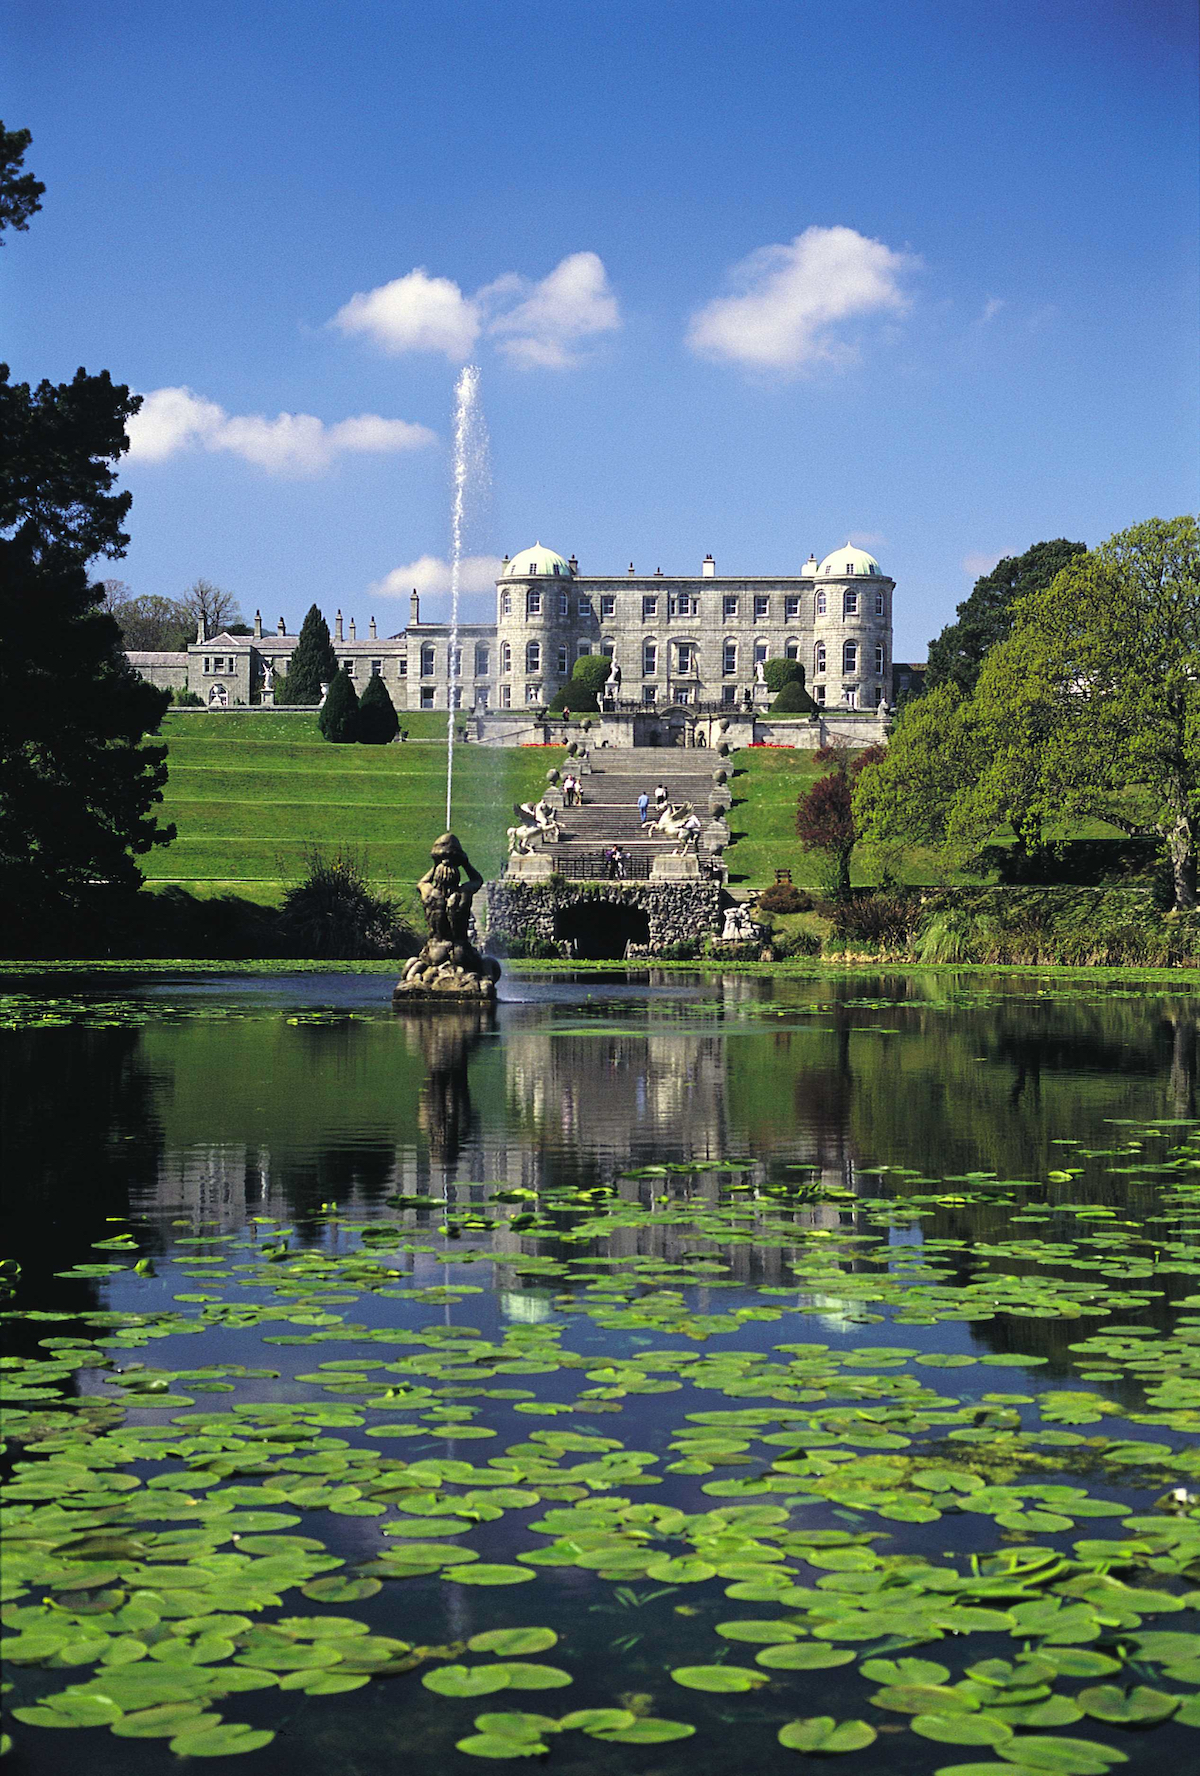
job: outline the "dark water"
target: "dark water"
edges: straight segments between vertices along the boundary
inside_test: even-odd
[[[1196,1633],[1200,1546],[1172,1538],[1200,1493],[1197,998],[1169,988],[941,973],[774,982],[735,975],[509,980],[494,1024],[468,1014],[394,1018],[381,977],[29,978],[9,983],[0,1053],[8,1255],[22,1267],[7,1326],[14,1365],[54,1354],[42,1338],[104,1339],[97,1356],[164,1372],[179,1409],[131,1408],[125,1426],[161,1428],[160,1455],[109,1445],[109,1462],[144,1480],[217,1461],[218,1485],[277,1486],[262,1506],[355,1571],[376,1560],[402,1505],[359,1488],[356,1510],[286,1496],[304,1470],[278,1468],[292,1453],[371,1451],[394,1479],[415,1461],[526,1462],[525,1501],[443,1534],[493,1564],[556,1542],[543,1514],[615,1497],[690,1520],[624,1518],[610,1565],[534,1565],[532,1582],[468,1586],[427,1571],[342,1603],[309,1598],[281,1579],[280,1605],[244,1606],[257,1622],[329,1612],[420,1647],[458,1642],[489,1627],[547,1625],[559,1644],[521,1657],[569,1672],[571,1686],[447,1698],[421,1682],[450,1663],[491,1664],[495,1654],[460,1650],[339,1695],[261,1688],[210,1705],[277,1737],[241,1758],[248,1772],[473,1768],[456,1746],[479,1713],[615,1708],[695,1726],[693,1738],[641,1745],[546,1730],[544,1759],[565,1770],[787,1769],[799,1755],[776,1742],[784,1723],[816,1716],[867,1723],[878,1736],[843,1759],[857,1771],[1056,1768],[1096,1776],[1120,1753],[1137,1769],[1200,1754],[1200,1639],[1155,1661],[1138,1634]],[[960,1685],[968,1666],[1060,1647],[1092,1649],[1093,1672],[1053,1671],[1026,1708],[1057,1698],[1058,1717],[1008,1721],[1024,1750],[911,1730],[954,1702],[904,1708],[858,1665],[874,1657],[935,1661]],[[1047,1608],[1091,1611],[1071,1627],[921,1616],[903,1556],[953,1576],[1039,1548],[1064,1556]],[[123,1392],[98,1362],[16,1401],[10,1460],[99,1460]],[[815,1566],[783,1542],[795,1596],[728,1595],[745,1577],[712,1512],[782,1507],[758,1543],[814,1530],[884,1558],[874,1570]],[[168,1738],[117,1737],[99,1724],[66,1732],[16,1720],[14,1770],[46,1773],[83,1756],[105,1771],[173,1768]],[[341,1416],[220,1463],[210,1415],[266,1435],[260,1408],[332,1402]],[[763,1645],[715,1633],[737,1619],[792,1622],[799,1643],[838,1648],[839,1665],[790,1670],[758,1665]],[[874,1635],[820,1635],[821,1599],[880,1587],[895,1606]],[[17,1706],[93,1678],[105,1665],[17,1664]],[[943,1469],[971,1487],[1074,1487],[1081,1508],[1033,1496],[966,1511]],[[679,1685],[672,1669],[747,1667],[770,1683],[728,1695]],[[597,1437],[646,1457],[642,1467],[570,1480]],[[426,1480],[435,1527],[477,1482],[449,1473]],[[500,1350],[474,1379],[449,1361],[461,1330]],[[382,1419],[364,1379],[430,1390]],[[584,1439],[547,1477],[529,1453],[558,1431]],[[1134,1727],[1112,1719],[1140,1689],[1177,1699]],[[6,1607],[29,1613],[56,1582],[33,1565]],[[99,1534],[137,1519],[110,1497],[88,1506]],[[657,1559],[709,1559],[705,1573],[637,1569],[650,1545]],[[154,1586],[141,1569],[96,1579],[127,1599]],[[758,1409],[763,1421],[715,1428],[687,1415]],[[336,1361],[349,1378],[341,1394],[301,1377]],[[1140,1539],[1131,1553],[1099,1555],[1090,1542]],[[372,1441],[381,1421],[414,1431]],[[156,1520],[151,1536],[195,1528]],[[142,1316],[123,1329],[93,1316]]]

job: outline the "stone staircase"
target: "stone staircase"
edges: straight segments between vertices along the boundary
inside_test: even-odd
[[[714,751],[637,748],[604,748],[591,751],[591,773],[581,777],[583,806],[563,809],[558,815],[562,837],[558,845],[546,847],[559,871],[571,874],[597,862],[610,847],[619,844],[631,862],[630,875],[636,879],[647,874],[654,856],[673,852],[674,841],[646,836],[640,824],[636,798],[643,789],[651,798],[650,818],[654,817],[653,791],[661,781],[673,803],[691,802],[704,827],[700,848],[701,870],[706,874],[727,841],[727,830],[709,814],[709,799],[714,789],[713,772],[722,762]],[[569,760],[561,767],[564,777],[570,769]]]

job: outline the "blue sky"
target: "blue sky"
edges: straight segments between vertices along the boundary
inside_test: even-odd
[[[1195,509],[1197,494],[1196,23],[1185,0],[742,0],[486,0],[317,3],[29,0],[3,10],[4,121],[34,131],[29,164],[49,186],[42,214],[2,250],[5,355],[26,379],[105,367],[149,398],[125,477],[135,496],[128,557],[104,569],[142,593],[177,594],[202,574],[293,626],[311,602],[402,628],[410,582],[436,593],[448,550],[453,380],[466,358],[478,363],[492,447],[492,491],[470,517],[473,583],[534,538],[579,557],[583,571],[695,571],[710,550],[721,572],[785,573],[855,537],[896,577],[897,655],[916,658],[993,559],[1059,534],[1093,543],[1140,518]]]

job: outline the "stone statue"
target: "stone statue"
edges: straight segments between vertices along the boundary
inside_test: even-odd
[[[766,685],[765,668],[765,664],[761,661],[755,662],[755,681],[756,685]]]
[[[449,999],[494,1000],[500,969],[495,959],[482,957],[469,939],[472,900],[483,884],[483,879],[470,863],[455,835],[445,832],[431,848],[433,866],[417,885],[429,930],[428,939],[419,954],[408,961],[393,994],[394,1003]]]
[[[604,687],[604,694],[608,697],[614,699],[619,698],[621,686],[621,670],[614,657],[611,662],[609,674]]]

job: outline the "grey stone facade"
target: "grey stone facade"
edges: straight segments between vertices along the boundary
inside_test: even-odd
[[[653,950],[679,943],[695,942],[708,935],[718,935],[722,925],[721,906],[723,891],[718,882],[604,882],[583,884],[552,880],[541,884],[505,878],[486,883],[489,942],[536,937],[548,942],[569,944],[571,929],[581,918],[593,920],[600,909],[615,909],[644,918],[644,931],[629,930],[635,941],[639,938]]]
[[[583,576],[577,564],[539,545],[505,561],[497,586],[496,623],[460,625],[458,660],[451,672],[449,624],[421,622],[417,593],[412,593],[408,628],[388,637],[378,635],[374,616],[363,639],[338,611],[333,625],[333,649],[360,689],[372,674],[381,674],[398,712],[458,708],[477,714],[543,710],[567,683],[581,654],[608,654],[621,673],[619,703],[652,711],[668,708],[762,714],[767,700],[756,670],[770,658],[793,657],[804,667],[807,688],[828,713],[883,710],[894,702],[892,639],[893,583],[869,554],[848,544],[819,563],[812,556],[797,576],[720,577],[710,556],[695,576],[636,575]],[[298,640],[282,624],[266,634],[256,613],[253,635],[200,639],[179,656],[129,655],[132,665],[155,683],[191,690],[209,708],[228,708],[273,702],[272,672],[281,681]]]

